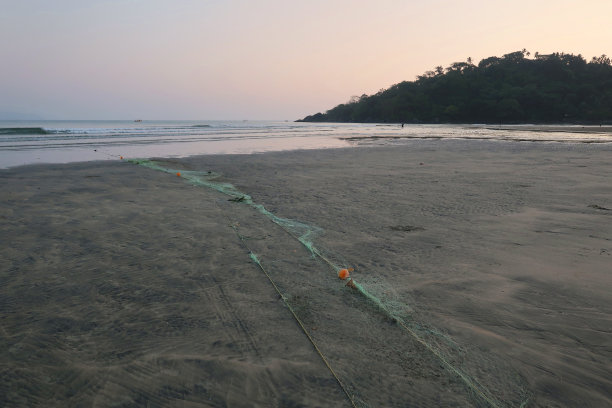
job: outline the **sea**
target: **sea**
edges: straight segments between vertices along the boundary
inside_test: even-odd
[[[609,127],[604,129],[596,126],[560,126],[446,125],[311,123],[283,121],[162,121],[147,120],[137,121],[102,121],[81,120],[77,121],[0,121],[0,168],[8,168],[22,165],[48,163],[59,163],[156,157],[173,158],[213,154],[251,154],[273,151],[309,149],[326,149],[356,146],[400,144],[422,139],[437,139],[442,140],[465,139],[555,143],[612,143],[612,133]]]

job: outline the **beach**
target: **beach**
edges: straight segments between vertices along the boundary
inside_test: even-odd
[[[244,155],[213,155],[155,160],[159,170],[125,160],[15,167],[0,171],[2,243],[0,247],[0,406],[213,406],[506,407],[599,407],[612,405],[612,183],[611,143],[550,143],[485,140],[416,140],[397,145],[273,152]],[[339,267],[350,269],[357,288],[336,277]]]

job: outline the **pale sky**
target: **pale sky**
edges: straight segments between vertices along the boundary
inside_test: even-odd
[[[250,119],[292,120],[329,109],[354,95],[371,94],[434,68],[472,57],[474,62],[526,48],[532,53],[562,52],[583,55],[586,59],[603,54],[612,55],[612,0],[260,0],[0,0],[0,111],[33,114],[45,119]]]

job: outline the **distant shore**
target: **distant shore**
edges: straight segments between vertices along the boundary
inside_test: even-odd
[[[0,171],[2,188],[0,225],[5,239],[0,246],[0,296],[3,317],[0,321],[0,405],[60,407],[68,405],[319,406],[371,406],[399,407],[478,406],[612,406],[612,379],[610,338],[612,237],[612,144],[564,144],[418,139],[402,145],[277,152],[245,155],[213,155],[159,160],[166,173],[119,160],[114,161],[16,167]],[[337,279],[337,272],[296,239],[299,228],[312,230],[314,245],[329,262],[355,269],[350,276],[383,303],[382,307]],[[217,183],[230,183],[246,197],[238,200],[186,180],[189,174],[201,174]],[[297,221],[289,231],[248,203],[247,196],[278,218]]]

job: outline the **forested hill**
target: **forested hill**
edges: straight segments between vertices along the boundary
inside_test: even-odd
[[[489,57],[474,65],[469,57],[466,62],[456,62],[445,68],[440,66],[420,76],[414,81],[401,82],[370,96],[352,97],[350,101],[328,110],[325,114],[319,113],[306,117],[300,121],[315,122],[440,123],[612,123],[612,67],[610,59],[604,55],[597,57],[588,62],[580,55],[557,53],[546,55],[535,54],[531,59],[528,51],[522,50],[499,57]]]

